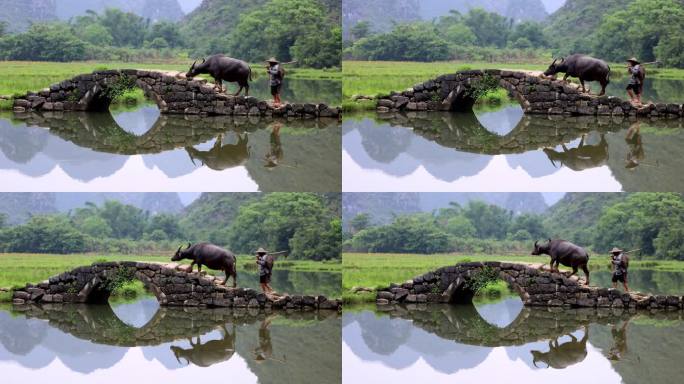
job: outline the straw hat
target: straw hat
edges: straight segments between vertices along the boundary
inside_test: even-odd
[[[271,63],[279,64],[278,63],[280,62],[274,57],[269,58],[271,59],[266,60],[266,62]]]
[[[261,247],[255,252],[258,254],[267,254],[267,251]]]
[[[609,252],[613,254],[616,253],[620,253],[624,251],[616,247],[615,247]]]
[[[631,58],[627,60],[627,62],[631,62],[636,64],[640,64],[640,62],[634,57]]]

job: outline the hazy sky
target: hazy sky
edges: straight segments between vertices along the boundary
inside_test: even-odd
[[[202,1],[203,0],[178,0],[179,3],[182,9],[186,14],[190,12],[196,8],[198,6],[199,6]]]

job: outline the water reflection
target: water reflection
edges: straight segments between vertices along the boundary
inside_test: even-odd
[[[343,143],[344,191],[446,191],[455,189],[472,191],[684,191],[684,181],[676,176],[684,164],[678,154],[684,142],[684,123],[681,119],[639,120],[605,117],[570,117],[522,116],[513,122],[516,107],[509,106],[495,112],[469,113],[434,113],[378,114],[346,116],[343,125]],[[507,128],[501,126],[502,121],[511,123]]]
[[[327,191],[340,189],[340,123],[334,119],[290,120],[277,120],[242,117],[206,117],[160,116],[154,107],[145,106],[132,112],[108,113],[57,113],[9,115],[0,118],[0,172],[8,188],[21,185],[24,190],[88,190],[129,191],[153,187],[181,191],[196,189],[196,185],[203,185],[203,190],[244,191]],[[141,129],[140,120],[152,124]]]
[[[583,380],[590,382],[672,382],[678,371],[677,363],[684,355],[680,345],[684,340],[684,325],[681,312],[641,313],[607,310],[523,308],[512,322],[504,327],[494,325],[471,306],[428,306],[414,305],[356,309],[347,307],[343,316],[343,380],[354,382],[364,375],[367,381],[393,382],[408,377],[420,377],[423,382],[481,382],[500,381],[502,377],[514,377],[517,382],[575,382]],[[492,307],[490,311],[505,310],[507,299],[499,303],[484,305]],[[663,359],[652,359],[660,355]]]
[[[341,381],[340,331],[340,315],[334,311],[288,313],[251,310],[159,308],[152,318],[141,327],[134,327],[123,322],[108,305],[47,305],[16,307],[10,311],[0,310],[0,363],[5,377],[30,382],[46,375],[60,377],[60,381],[79,382],[121,382],[123,377],[137,381],[147,378],[167,379],[171,382],[180,382],[194,378],[213,380],[230,372],[231,381],[271,383],[290,382],[315,383]],[[139,311],[137,307],[129,307],[130,311]],[[75,371],[86,375],[74,375]]]

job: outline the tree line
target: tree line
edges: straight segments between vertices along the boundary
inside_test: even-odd
[[[270,56],[276,56],[283,61],[296,61],[303,66],[317,68],[339,67],[341,58],[341,26],[337,23],[332,23],[325,3],[318,0],[271,0],[245,10],[231,4],[230,12],[239,13],[239,20],[227,34],[211,34],[208,27],[197,22],[187,26],[184,20],[176,23],[167,21],[154,22],[132,13],[114,9],[107,9],[100,13],[89,11],[84,16],[77,16],[66,22],[38,23],[31,26],[25,33],[7,34],[5,26],[0,25],[0,60],[69,61],[85,60],[130,61],[139,61],[147,59],[165,59],[191,56],[196,57],[222,53],[251,62],[261,62]]]
[[[550,238],[562,238],[576,243],[598,253],[605,253],[614,246],[630,249],[640,249],[643,256],[669,260],[684,260],[684,202],[682,195],[674,193],[635,193],[603,199],[597,194],[582,195],[576,203],[560,203],[563,207],[541,214],[527,214],[514,215],[512,211],[478,201],[473,201],[464,206],[453,203],[448,207],[431,212],[397,216],[389,225],[374,225],[372,217],[366,214],[361,214],[353,218],[343,236],[345,250],[363,252],[412,253],[468,252],[479,253],[520,253],[529,252],[534,241]],[[589,218],[578,217],[587,214],[587,204],[599,212],[589,212]]]
[[[275,251],[287,251],[293,259],[324,260],[340,258],[341,240],[341,220],[326,204],[325,199],[315,194],[287,193],[273,193],[241,204],[230,222],[211,231],[197,231],[194,222],[181,220],[185,214],[160,213],[152,215],[147,211],[115,201],[107,201],[100,206],[89,203],[84,207],[60,214],[40,215],[33,216],[23,225],[7,226],[6,215],[0,214],[0,252],[39,253],[71,253],[94,252],[123,253],[170,252],[189,242],[210,241],[241,254],[252,253],[259,247]]]
[[[546,59],[549,55],[557,56],[578,53],[592,54],[609,61],[622,62],[629,56],[636,56],[645,61],[660,60],[665,66],[684,68],[684,35],[681,27],[684,23],[684,4],[675,0],[636,0],[624,8],[604,10],[599,5],[594,13],[606,12],[597,27],[590,29],[566,31],[556,25],[529,21],[519,23],[498,14],[475,8],[464,14],[452,10],[450,14],[433,20],[398,24],[388,33],[373,33],[373,26],[366,22],[361,22],[351,27],[349,40],[345,41],[344,58],[362,60],[425,61],[466,60],[500,61]]]

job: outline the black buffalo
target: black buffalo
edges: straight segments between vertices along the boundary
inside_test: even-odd
[[[210,243],[198,243],[194,245],[188,243],[188,247],[183,251],[180,246],[171,260],[176,261],[187,259],[192,260],[190,267],[191,272],[194,265],[198,264],[198,272],[201,272],[202,265],[206,265],[209,268],[215,270],[223,270],[225,273],[225,280],[221,283],[225,285],[229,277],[233,276],[233,287],[237,286],[236,277],[237,279],[236,268],[236,258],[234,254],[229,251]]]
[[[243,88],[245,89],[245,94],[249,96],[249,81],[252,81],[251,69],[247,63],[241,60],[231,58],[221,54],[217,54],[205,59],[199,64],[195,61],[185,76],[191,78],[201,74],[210,74],[214,79],[219,92],[223,92],[223,81],[230,82],[237,82],[240,88],[235,94],[235,96],[239,95]]]
[[[557,272],[559,264],[573,268],[572,276],[577,273],[578,268],[582,268],[585,274],[587,286],[589,283],[589,272],[588,268],[589,254],[582,248],[568,241],[559,239],[555,240],[549,239],[547,244],[540,246],[536,240],[534,244],[534,249],[531,254],[534,255],[548,254],[551,258],[551,270]]]
[[[566,81],[569,76],[575,77],[579,78],[582,87],[582,91],[586,92],[584,81],[596,81],[600,83],[602,88],[599,96],[604,95],[606,87],[609,83],[610,67],[605,61],[581,54],[574,54],[565,58],[561,58],[559,63],[556,58],[543,75],[550,76],[559,73],[565,73],[563,80]]]

